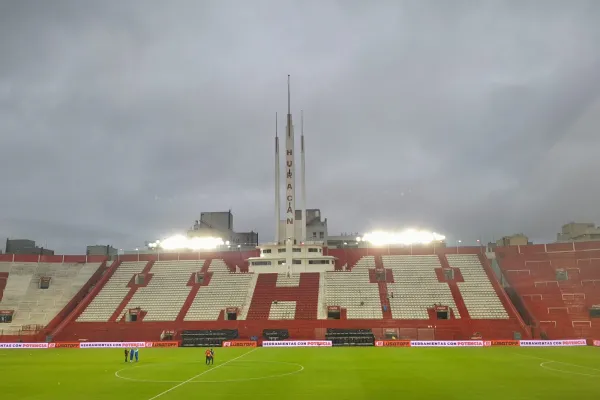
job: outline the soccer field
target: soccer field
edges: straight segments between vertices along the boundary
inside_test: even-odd
[[[162,400],[201,398],[220,399],[233,398],[302,399],[478,399],[563,399],[570,397],[580,400],[600,398],[600,349],[588,347],[566,348],[496,348],[265,348],[216,348],[215,366],[205,366],[202,348],[140,349],[140,363],[124,363],[123,349],[0,350],[0,378],[2,382],[2,399],[11,400],[37,399]]]

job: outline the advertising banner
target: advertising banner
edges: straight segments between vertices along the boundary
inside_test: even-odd
[[[562,347],[569,346],[586,346],[587,344],[586,339],[575,339],[571,340],[520,340],[520,347],[553,347],[564,346]]]
[[[80,347],[80,343],[78,342],[57,342],[55,343],[49,343],[48,349],[49,348],[75,348],[79,349]]]
[[[375,341],[375,347],[479,347],[502,346],[541,347],[552,347],[587,346],[587,339],[574,339],[570,340],[492,340],[488,341],[476,340],[452,341],[420,341],[398,340],[381,340]],[[63,348],[80,349],[107,348],[175,348],[180,346],[179,341],[161,341],[157,342],[67,342],[45,343],[0,343],[0,349],[48,349]],[[262,341],[262,347],[333,347],[332,341],[328,340],[286,340],[282,341]],[[259,343],[255,341],[233,340],[223,342],[222,347],[257,347]],[[600,340],[593,340],[592,345],[600,347]]]
[[[484,341],[484,345],[487,346],[519,346],[519,341],[517,340],[492,340],[490,341]]]
[[[484,347],[483,341],[479,340],[467,340],[465,341],[411,341],[410,344],[411,347]]]
[[[306,341],[264,341],[262,344],[263,347],[332,347],[332,341],[326,340],[308,340]]]
[[[376,341],[375,344],[376,347],[410,347],[412,343],[408,340],[387,340],[385,341]]]
[[[80,349],[101,348],[146,348],[146,342],[80,342]]]
[[[177,341],[161,341],[159,342],[146,342],[146,348],[175,348],[179,347],[179,342]]]
[[[224,341],[223,343],[223,347],[257,347],[257,342],[255,341],[246,341],[237,340],[233,341]]]
[[[0,349],[46,349],[49,347],[48,343],[0,343]]]

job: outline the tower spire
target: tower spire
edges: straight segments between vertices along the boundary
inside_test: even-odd
[[[275,134],[276,132],[275,141],[275,221],[276,225],[275,234],[275,242],[278,243],[280,239],[280,160],[279,149],[278,126],[278,116],[276,112],[275,125]]]
[[[296,243],[298,238],[295,232],[296,221],[295,220],[296,200],[295,196],[296,192],[295,188],[296,182],[295,175],[296,171],[295,164],[294,135],[294,131],[291,112],[291,99],[290,76],[288,74],[288,109],[285,144],[286,148],[285,157],[285,174],[286,178],[285,185],[285,216],[286,223],[285,227],[286,253],[286,265],[292,265],[292,251],[291,246]]]
[[[301,110],[301,178],[301,194],[302,198],[301,221],[301,241],[304,242],[307,240],[307,231],[306,198],[306,193],[305,170],[305,148],[304,137],[303,110]]]

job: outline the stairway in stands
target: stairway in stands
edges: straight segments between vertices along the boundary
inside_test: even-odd
[[[445,255],[439,255],[440,263],[443,269],[453,269],[454,273],[454,280],[449,281],[445,279],[443,271],[437,270],[438,278],[440,282],[446,282],[448,285],[452,294],[457,308],[461,318],[464,320],[469,318],[469,313],[459,288],[456,282],[464,282],[460,269],[451,267]]]
[[[393,283],[393,275],[392,271],[388,269],[386,270],[384,267],[381,255],[377,255],[374,257],[375,263],[375,270],[370,270],[370,282],[378,284],[380,298],[382,310],[383,319],[392,319],[392,315],[390,305],[388,298],[389,294],[390,295],[388,291],[387,282]],[[378,271],[384,271],[386,279],[385,281],[381,281],[376,278],[377,274],[375,273]]]
[[[143,284],[139,285],[135,283],[135,275],[133,275],[130,282],[128,286],[130,290],[127,295],[123,299],[110,318],[109,321],[119,321],[123,313],[125,308],[132,298],[138,288],[143,286],[147,286],[149,282],[152,278],[150,271],[155,261],[149,261],[143,269],[140,274],[145,275],[145,279]]]
[[[3,295],[6,285],[8,278],[9,273],[7,272],[2,272],[4,273],[0,273],[0,302],[2,299]]]
[[[298,286],[277,286],[278,274],[275,273],[259,274],[256,284],[253,297],[248,311],[247,320],[263,320],[268,319],[271,306],[274,301],[296,301],[296,311],[294,320],[312,320],[317,319],[318,307],[319,283],[320,273],[300,273]]]
[[[211,259],[206,259],[200,271],[202,273],[205,275],[204,280],[202,284],[195,282],[195,275],[197,274],[192,274],[188,283],[187,286],[191,286],[191,290],[176,319],[177,322],[182,322],[190,308],[201,286],[207,286],[210,282],[210,276],[213,275],[207,272],[210,266]]]

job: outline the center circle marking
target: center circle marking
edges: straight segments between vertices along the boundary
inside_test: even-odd
[[[571,366],[590,371],[600,372],[600,370],[589,367],[572,364],[565,363],[556,361],[548,361],[540,363],[540,367],[547,370],[557,372],[568,374],[585,376],[594,377],[600,377],[600,374],[592,374],[567,370],[565,369],[549,367],[548,364],[553,364],[556,366],[561,364]]]

